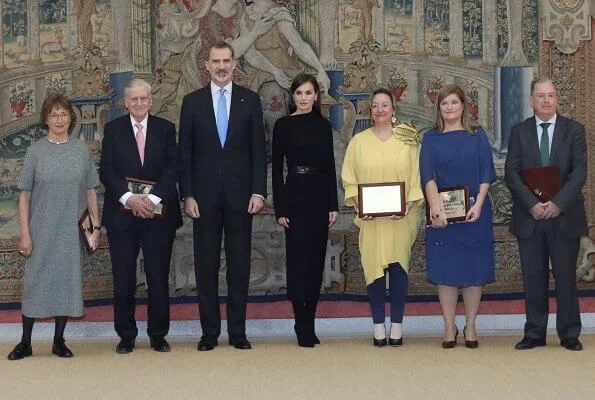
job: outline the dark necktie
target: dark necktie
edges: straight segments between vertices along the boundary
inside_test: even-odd
[[[541,163],[543,167],[549,165],[549,160],[550,156],[549,151],[549,141],[548,128],[552,123],[544,123],[539,124],[542,128],[542,133],[540,143],[540,147]]]

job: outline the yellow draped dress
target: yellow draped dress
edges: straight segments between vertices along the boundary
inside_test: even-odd
[[[341,174],[345,193],[345,205],[351,207],[355,206],[353,199],[358,193],[358,183],[405,182],[406,201],[415,203],[407,215],[398,221],[388,217],[377,218],[371,221],[363,221],[356,215],[354,223],[360,229],[359,244],[362,264],[367,285],[382,277],[389,264],[399,262],[403,269],[408,272],[411,249],[418,233],[421,220],[421,206],[423,195],[420,184],[419,163],[419,136],[416,130],[403,123],[393,129],[393,136],[384,142],[378,139],[370,128],[357,134],[351,139],[346,152]]]

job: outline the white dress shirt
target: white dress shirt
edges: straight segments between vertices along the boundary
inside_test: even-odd
[[[539,125],[542,123],[550,123],[550,124],[547,129],[549,141],[549,147],[548,152],[551,156],[551,148],[552,146],[554,129],[556,121],[557,114],[553,114],[555,115],[548,121],[544,121],[540,120],[537,116],[535,116],[537,129],[538,141],[538,145],[542,144],[541,143],[541,137],[543,132],[543,128]]]
[[[135,139],[138,132],[138,128],[136,126],[137,123],[141,123],[145,137],[145,144],[147,140],[147,134],[148,114],[141,122],[138,122],[130,115],[131,124],[135,137]],[[127,208],[126,202],[133,193],[129,191],[121,196],[119,200],[122,205]],[[147,195],[151,201],[156,205],[161,202],[161,198],[152,194]]]

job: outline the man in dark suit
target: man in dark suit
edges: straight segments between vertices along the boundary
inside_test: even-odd
[[[216,345],[221,329],[218,289],[222,232],[226,232],[224,243],[226,257],[227,279],[227,327],[230,344],[239,349],[251,349],[245,330],[246,308],[250,272],[252,216],[262,209],[266,192],[266,167],[265,144],[262,110],[259,95],[231,82],[236,64],[232,47],[225,43],[218,43],[211,47],[205,66],[211,77],[210,84],[185,96],[182,105],[179,129],[179,146],[182,171],[180,185],[185,211],[193,220],[195,269],[199,298],[200,317],[203,335],[198,345],[198,351],[212,350]]]
[[[579,248],[580,237],[587,234],[587,224],[583,198],[581,191],[587,173],[585,130],[581,124],[557,114],[557,90],[550,79],[538,79],[531,83],[531,102],[535,115],[512,127],[505,166],[505,181],[512,194],[513,201],[511,229],[518,241],[525,294],[526,320],[523,339],[514,347],[519,351],[545,345],[548,314],[549,262],[550,258],[555,281],[557,304],[558,308],[556,326],[563,347],[577,351],[582,350],[582,345],[578,339],[581,329],[580,313],[576,290],[576,265]],[[523,169],[550,165],[560,167],[562,187],[549,201],[542,204],[523,181]]]
[[[140,248],[142,249],[148,289],[148,332],[151,346],[155,351],[166,352],[171,349],[165,338],[169,329],[169,296],[168,279],[173,242],[176,230],[182,223],[178,192],[176,186],[179,175],[179,165],[175,126],[169,121],[148,114],[152,103],[150,85],[143,80],[133,79],[125,89],[125,105],[130,113],[106,124],[100,166],[100,178],[105,187],[105,196],[102,220],[102,225],[106,227],[112,262],[114,294],[115,329],[121,339],[115,350],[122,354],[133,351],[138,330],[135,319],[136,266]],[[125,181],[126,177],[155,182],[149,193],[132,194]]]

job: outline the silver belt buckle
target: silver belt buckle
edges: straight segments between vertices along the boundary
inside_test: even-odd
[[[299,174],[303,174],[307,173],[308,169],[307,167],[303,166],[297,166],[297,173]]]

